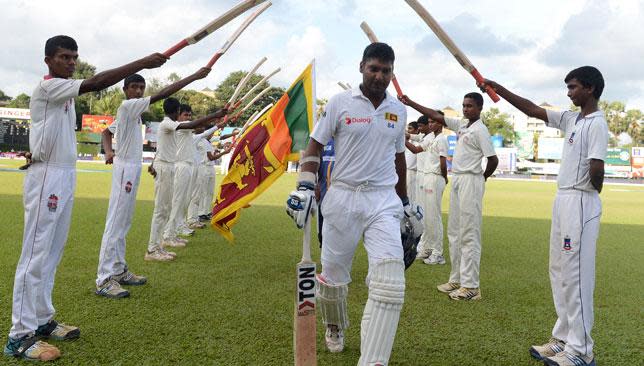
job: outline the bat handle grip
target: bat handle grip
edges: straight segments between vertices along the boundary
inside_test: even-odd
[[[210,59],[210,60],[205,67],[208,68],[212,68],[212,67],[216,62],[222,55],[222,53],[218,52]]]
[[[163,54],[167,57],[169,57],[188,45],[189,43],[184,39],[164,52]]]
[[[494,90],[493,88],[488,85],[486,85],[485,90],[486,88],[486,92],[492,100],[496,103],[500,100],[500,98]],[[480,73],[479,74],[478,70],[474,69],[471,73],[471,74],[479,85],[484,83],[484,79]]]
[[[399,84],[397,78],[396,80],[395,74],[392,79],[392,82],[396,91],[398,96],[402,96],[403,94],[402,90]]]

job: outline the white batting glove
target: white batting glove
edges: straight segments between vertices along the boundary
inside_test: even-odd
[[[315,215],[317,208],[317,204],[315,198],[315,184],[312,182],[303,181],[298,183],[298,188],[290,193],[286,203],[286,213],[292,218],[299,229],[302,229],[311,216]]]
[[[414,203],[410,203],[408,199],[403,199],[403,207],[405,216],[409,219],[414,231],[414,236],[418,237],[422,234],[424,230],[423,219],[424,215],[424,211],[422,207]]]

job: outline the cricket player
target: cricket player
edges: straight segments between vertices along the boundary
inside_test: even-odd
[[[167,226],[173,206],[174,174],[174,165],[177,155],[176,131],[183,130],[190,130],[209,123],[225,116],[227,112],[225,108],[206,116],[193,121],[183,122],[178,122],[180,107],[179,101],[174,98],[167,98],[163,105],[165,117],[159,126],[157,137],[157,153],[154,160],[155,192],[155,205],[151,225],[150,237],[147,250],[144,259],[148,261],[171,261],[175,259],[176,254],[165,250],[162,245],[163,230]],[[180,246],[179,242],[175,241],[169,243],[164,241],[163,245],[174,246]],[[182,190],[186,187],[177,187]]]
[[[418,202],[417,193],[418,193],[417,170],[417,156],[406,148],[405,152],[405,156],[407,169],[407,188],[408,196],[411,202]],[[411,121],[413,122],[408,123],[406,133],[415,135],[419,133],[418,128],[418,123],[415,121]]]
[[[443,255],[443,230],[441,205],[443,192],[448,182],[446,159],[448,155],[448,145],[446,136],[442,132],[442,124],[423,115],[418,118],[419,135],[410,135],[410,137],[426,134],[416,146],[406,140],[406,146],[409,151],[417,155],[417,162],[419,193],[419,201],[424,210],[424,224],[425,230],[420,240],[417,258],[423,259],[424,263],[429,265],[446,264]],[[436,111],[441,114],[441,111]]]
[[[406,116],[405,107],[385,91],[393,75],[394,53],[391,47],[383,43],[371,43],[364,51],[360,67],[363,79],[360,86],[333,96],[328,103],[322,117],[313,130],[309,144],[302,158],[296,191],[291,192],[286,210],[294,219],[298,227],[302,228],[316,206],[314,196],[321,153],[326,144],[333,138],[335,151],[335,163],[330,185],[321,207],[324,218],[321,260],[322,270],[318,277],[318,297],[323,321],[326,327],[325,342],[330,352],[341,352],[344,346],[344,331],[349,325],[347,306],[348,285],[351,281],[350,271],[354,254],[359,241],[363,238],[369,261],[369,273],[367,279],[369,293],[361,324],[361,354],[358,365],[388,364],[404,299],[405,279],[400,227],[403,216],[407,215],[420,224],[422,217],[417,207],[412,208],[407,197],[404,136]]]
[[[450,277],[447,283],[437,286],[438,291],[447,293],[452,300],[481,300],[480,281],[481,236],[482,216],[482,202],[486,179],[492,175],[499,163],[487,128],[480,118],[483,105],[482,94],[473,92],[465,95],[463,101],[463,110],[464,120],[445,117],[433,109],[422,106],[405,96],[400,97],[401,101],[423,114],[457,132],[457,143],[452,163],[453,178],[450,199],[450,211],[448,223],[448,233],[451,267]],[[483,171],[481,162],[485,156],[487,160],[486,169]]]
[[[593,297],[595,278],[595,257],[602,207],[599,195],[602,189],[604,176],[604,161],[606,157],[609,135],[604,113],[597,108],[604,86],[604,79],[599,70],[591,66],[583,66],[569,72],[564,80],[572,103],[580,108],[580,112],[547,110],[509,91],[495,82],[486,80],[484,85],[490,85],[503,98],[530,117],[542,119],[548,126],[561,130],[565,137],[560,169],[557,181],[558,189],[554,203],[550,239],[549,270],[553,297],[557,318],[549,343],[530,347],[530,354],[548,365],[571,366],[595,365],[593,350],[594,342],[591,336],[594,318]]]
[[[28,360],[47,361],[59,358],[61,354],[58,348],[43,341],[48,339],[63,340],[78,338],[80,334],[79,328],[54,321],[55,310],[52,301],[55,273],[62,256],[70,225],[76,180],[75,166],[77,157],[75,132],[76,122],[74,98],[84,93],[98,91],[115,84],[129,75],[143,69],[159,67],[166,62],[167,56],[156,53],[120,67],[102,72],[86,80],[76,80],[70,79],[74,73],[78,56],[78,45],[71,37],[60,35],[47,40],[45,46],[45,62],[48,68],[48,75],[35,87],[30,104],[31,119],[30,144],[31,162],[24,180],[24,228],[22,250],[15,274],[12,311],[12,325],[3,354]]]
[[[151,104],[168,97],[192,82],[206,77],[211,69],[203,68],[195,73],[164,88],[158,94],[143,98],[146,85],[144,78],[138,74],[133,74],[125,78],[123,90],[126,98],[118,109],[115,122],[102,132],[102,140],[106,164],[113,164],[112,177],[112,185],[105,227],[101,244],[96,283],[96,294],[109,298],[123,298],[129,296],[129,292],[121,285],[142,285],[146,283],[146,277],[137,275],[129,270],[125,258],[126,243],[125,238],[131,226],[142,165],[142,149],[141,116]],[[115,153],[112,147],[112,138],[115,134],[118,149]]]
[[[318,179],[316,187],[316,200],[319,206],[321,205],[325,195],[329,188],[331,183],[331,177],[335,161],[334,142],[332,138],[324,147],[321,158],[320,165],[318,172]],[[318,239],[320,247],[322,246],[322,228],[324,220],[322,213],[318,211],[317,214],[317,221]]]

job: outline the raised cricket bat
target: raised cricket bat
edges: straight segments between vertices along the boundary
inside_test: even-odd
[[[368,24],[364,21],[359,25],[367,36],[371,43],[373,43],[378,42],[378,38]],[[402,96],[403,94],[400,86],[397,80],[395,75],[393,75],[392,80],[392,82],[396,91],[398,96]]]
[[[168,57],[169,57],[185,47],[198,42],[207,36],[223,26],[247,10],[265,1],[266,0],[245,0],[209,23],[188,37],[182,40],[167,50],[163,54]]]
[[[311,227],[311,218],[310,216],[304,227],[303,248],[302,260],[296,266],[296,292],[294,318],[294,362],[295,366],[315,366],[317,362],[316,353],[316,265],[311,259],[310,245]]]
[[[228,103],[230,105],[234,105],[234,104],[237,100],[241,91],[250,80],[253,75],[257,70],[267,59],[267,57],[263,57],[241,80],[237,86],[235,90]]]
[[[247,18],[229,38],[224,44],[214,55],[205,67],[210,68],[214,65],[219,58],[225,53],[241,34],[262,12],[272,5],[272,3],[268,2],[259,7],[256,11]]]
[[[453,41],[441,27],[438,23],[424,7],[416,0],[405,0],[408,4],[424,21],[430,28],[443,44],[456,59],[463,68],[471,74],[478,83],[483,83],[484,79],[468,58],[456,45]],[[486,91],[489,96],[496,104],[500,99],[494,90],[490,86],[486,86]]]

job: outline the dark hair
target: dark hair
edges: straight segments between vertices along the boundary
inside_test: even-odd
[[[140,82],[145,84],[145,80],[141,75],[137,74],[133,74],[128,76],[124,79],[124,87],[126,87],[131,83],[136,82]]]
[[[604,81],[603,77],[601,73],[597,68],[590,66],[583,66],[570,71],[567,75],[564,80],[567,84],[571,79],[577,79],[583,86],[587,88],[594,87],[593,95],[595,99],[599,100],[603,91],[604,87]]]
[[[473,99],[479,108],[482,108],[483,106],[484,101],[482,96],[480,93],[476,92],[470,92],[465,95],[464,98],[468,98]]]
[[[437,113],[443,116],[445,115],[443,111],[439,110],[436,110]]]
[[[167,115],[171,114],[178,113],[180,109],[180,102],[176,99],[171,97],[164,100],[163,107],[164,113]]]
[[[414,121],[411,122],[410,123],[409,121],[408,126],[413,128],[414,129],[418,129],[418,123]]]
[[[381,61],[393,63],[395,59],[395,55],[393,49],[387,44],[379,42],[375,42],[368,45],[364,50],[363,54],[362,63],[369,59],[377,59]]]
[[[423,115],[422,115],[418,118],[417,123],[417,124],[421,124],[425,125],[429,124],[429,118],[427,116]]]
[[[58,49],[59,48],[67,49],[73,51],[77,51],[78,47],[76,41],[72,38],[68,36],[64,35],[59,35],[50,38],[46,41],[45,48],[45,56],[53,57]]]
[[[180,107],[179,113],[182,114],[180,113],[188,112],[192,113],[192,109],[190,105],[186,104],[181,104]]]

